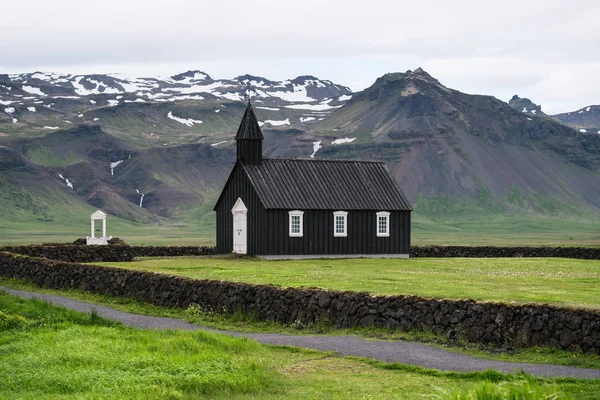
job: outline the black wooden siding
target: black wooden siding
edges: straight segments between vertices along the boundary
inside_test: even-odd
[[[289,237],[289,210],[263,210],[264,223],[262,234],[257,241],[256,254],[265,255],[360,254],[408,254],[410,250],[410,211],[392,211],[390,215],[390,237],[377,237],[376,227],[377,211],[387,210],[363,210],[349,211],[347,218],[347,237],[335,237],[333,231],[334,211],[347,211],[345,210],[304,210],[303,221],[303,237]]]
[[[248,210],[247,219],[247,254],[266,255],[361,254],[408,254],[410,249],[411,232],[410,211],[390,211],[390,237],[377,237],[376,226],[377,212],[390,210],[303,210],[303,237],[289,237],[289,210],[269,209],[265,210],[255,190],[241,164],[237,163],[221,195],[216,211],[217,233],[217,252],[222,254],[231,253],[233,249],[233,217],[231,211],[237,199],[241,198]],[[333,232],[334,211],[348,211],[347,220],[347,237],[334,237]]]
[[[264,229],[263,208],[257,195],[254,189],[240,164],[238,162],[234,168],[221,196],[216,211],[216,231],[217,252],[223,254],[233,252],[233,218],[231,210],[238,198],[241,198],[248,210],[247,219],[247,242],[248,246],[247,250],[248,254],[257,254],[257,243],[260,243],[262,233]]]
[[[237,140],[237,159],[242,161],[248,165],[257,165],[261,163],[262,155],[262,141],[258,140],[242,140]]]

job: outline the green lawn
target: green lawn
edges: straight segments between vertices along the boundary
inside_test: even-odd
[[[136,330],[103,319],[94,314],[76,313],[38,301],[23,300],[0,292],[0,398],[39,399],[85,398],[90,399],[132,399],[228,398],[249,399],[291,398],[297,399],[330,398],[334,399],[395,398],[407,399],[430,398],[442,388],[450,395],[455,391],[479,390],[484,386],[488,392],[502,391],[511,386],[533,388],[540,394],[559,393],[558,398],[582,398],[593,399],[600,389],[600,381],[563,379],[553,382],[520,376],[513,376],[496,373],[449,373],[395,364],[388,364],[358,359],[335,357],[328,353],[288,348],[264,346],[252,341],[203,332]]]
[[[537,246],[547,245],[556,246],[600,246],[600,231],[595,217],[585,221],[560,218],[524,217],[517,216],[495,217],[477,220],[433,221],[413,212],[412,225],[412,244],[419,245],[494,245],[508,246],[512,245]],[[109,216],[108,223],[108,234],[123,239],[129,244],[142,245],[214,245],[216,229],[212,200],[188,209],[180,209],[173,220],[163,219],[160,225],[135,223]],[[77,203],[71,206],[53,207],[47,213],[54,221],[44,222],[34,217],[22,215],[8,206],[4,216],[0,207],[0,245],[30,244],[48,242],[72,242],[78,238],[87,236],[89,229],[89,216],[95,209]],[[0,190],[0,206],[2,205],[2,194]]]
[[[104,263],[104,265],[184,276],[194,278],[235,281],[258,284],[271,284],[286,287],[319,287],[334,290],[358,291],[389,295],[405,294],[437,298],[486,300],[503,302],[534,303],[547,303],[564,306],[600,309],[600,261],[551,258],[488,258],[484,259],[466,258],[415,258],[406,260],[390,259],[333,259],[278,261],[268,261],[252,258],[210,257],[177,257],[173,258],[141,258],[129,263]]]

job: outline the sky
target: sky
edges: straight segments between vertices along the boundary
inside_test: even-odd
[[[356,91],[367,88],[382,74],[423,68],[446,86],[471,94],[489,94],[507,102],[514,94],[529,98],[550,114],[571,111],[600,102],[600,0],[463,1],[401,0],[338,1],[318,0],[239,0],[206,1],[106,0],[95,2],[76,0],[39,0],[15,1],[1,0],[0,73],[47,71],[83,74],[117,72],[138,76],[171,75],[189,70],[203,70],[215,78],[229,78],[248,73],[276,81],[310,74],[347,86]]]

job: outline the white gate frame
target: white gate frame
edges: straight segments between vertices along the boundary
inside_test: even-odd
[[[233,216],[233,252],[239,254],[247,254],[247,214],[248,210],[241,198],[238,198],[231,211]]]
[[[108,241],[113,237],[106,237],[106,219],[107,215],[101,211],[98,210],[91,215],[91,236],[86,238],[86,245],[108,245]],[[95,233],[95,220],[102,220],[102,237],[94,237]]]

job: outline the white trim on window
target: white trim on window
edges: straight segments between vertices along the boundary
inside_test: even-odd
[[[389,231],[390,225],[390,212],[381,211],[376,213],[376,231],[377,237],[390,237]]]
[[[347,237],[347,218],[348,212],[344,211],[337,211],[333,213],[334,216],[333,221],[333,227],[334,237]]]
[[[295,210],[293,211],[289,211],[289,237],[303,237],[303,217],[304,211]]]

